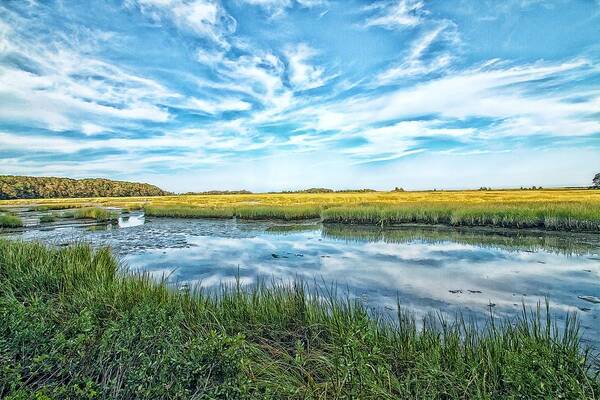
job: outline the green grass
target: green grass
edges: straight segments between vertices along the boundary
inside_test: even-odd
[[[323,222],[388,225],[412,223],[423,224],[441,224],[453,226],[487,226],[509,228],[538,228],[552,230],[581,231],[600,231],[600,208],[596,205],[588,205],[580,203],[561,203],[547,204],[543,203],[509,204],[504,203],[490,204],[457,204],[420,203],[416,204],[386,205],[371,205],[344,207],[335,207],[324,210],[322,216]]]
[[[249,206],[245,207],[240,207],[236,209],[236,217],[243,219],[270,219],[293,220],[303,220],[320,218],[321,208],[318,206],[291,206],[287,207],[277,206]]]
[[[46,215],[44,215],[40,216],[40,222],[43,223],[48,223],[56,221],[56,217],[54,215],[48,214]]]
[[[581,349],[577,320],[568,315],[565,330],[557,330],[549,313],[524,311],[519,320],[492,324],[478,330],[461,320],[455,323],[431,319],[419,329],[410,314],[399,311],[396,323],[368,313],[359,303],[327,293],[314,293],[301,284],[251,287],[224,287],[216,292],[180,292],[171,290],[164,282],[155,282],[147,275],[125,275],[107,248],[96,251],[84,245],[55,249],[36,244],[0,240],[0,399],[52,398],[57,399],[115,398],[140,399],[284,399],[415,399],[515,398],[532,399],[590,399],[600,397],[600,386],[590,353]]]
[[[14,228],[21,227],[23,224],[21,218],[17,216],[6,213],[0,213],[0,228]]]
[[[75,208],[79,207],[80,206],[75,206],[68,204],[50,204],[46,205],[41,205],[32,207],[32,210],[37,211],[42,211],[61,210]]]
[[[67,210],[69,211],[65,211],[56,213],[57,217],[62,218],[75,218],[75,211],[71,210]]]
[[[146,216],[185,218],[237,218],[249,220],[271,219],[288,220],[300,220],[320,218],[320,207],[312,206],[281,207],[279,206],[249,206],[232,208],[226,207],[218,207],[212,208],[188,206],[147,206],[144,209]]]
[[[85,208],[81,208],[73,211],[74,218],[83,219],[94,219],[97,221],[110,221],[115,220],[119,217],[117,212],[98,207],[87,207]]]

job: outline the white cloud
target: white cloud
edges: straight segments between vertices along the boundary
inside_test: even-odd
[[[144,13],[148,15],[155,20],[160,21],[164,19],[168,19],[181,29],[188,31],[209,39],[224,47],[228,47],[228,43],[226,37],[236,30],[237,24],[234,18],[226,12],[219,1],[213,0],[127,0],[128,6],[137,6]]]
[[[454,55],[461,45],[461,42],[456,25],[450,21],[445,20],[435,22],[434,26],[413,41],[404,59],[399,63],[390,67],[378,74],[373,84],[379,86],[393,83],[401,79],[411,77],[417,77],[431,73],[441,71],[450,66],[455,57]],[[440,49],[431,52],[433,43]]]
[[[249,96],[263,108],[256,112],[245,122],[250,125],[270,120],[276,115],[280,114],[294,103],[294,99],[292,91],[284,85],[285,64],[273,53],[252,49],[253,53],[232,58],[224,58],[216,61],[213,67],[219,79],[210,82],[205,80],[197,80],[198,84],[223,91],[237,92]]]
[[[313,7],[326,5],[328,4],[328,0],[296,0],[301,6],[309,8]]]
[[[111,75],[118,70],[112,68],[104,70],[104,64],[88,65],[86,70],[85,65],[90,60],[76,59],[77,64],[85,67],[78,71],[62,70],[59,65],[47,65],[38,75],[6,66],[0,66],[0,94],[6,103],[0,110],[0,118],[13,121],[24,120],[44,125],[50,129],[57,130],[75,129],[80,126],[79,119],[84,118],[102,117],[124,120],[140,120],[166,122],[170,117],[168,112],[155,103],[178,97],[149,81],[141,80],[126,74]],[[50,54],[53,63],[59,62],[65,54]]]
[[[81,131],[85,134],[88,135],[92,135],[100,133],[107,131],[108,130],[104,127],[91,123],[83,123],[81,127]]]
[[[546,82],[554,88],[562,83],[581,79],[595,73],[594,67],[584,60],[574,60],[569,62],[550,64],[542,62],[518,67],[511,67],[504,63],[492,61],[479,67],[419,84],[385,92],[372,92],[317,106],[311,104],[292,113],[288,117],[303,125],[301,130],[331,131],[338,132],[336,140],[359,138],[358,144],[346,148],[343,152],[363,162],[393,159],[424,150],[419,145],[419,138],[452,136],[466,142],[473,139],[486,140],[537,135],[561,137],[583,136],[600,133],[600,121],[594,117],[600,108],[600,91],[592,89],[582,92],[555,91],[540,90],[539,86]],[[484,118],[490,123],[478,128],[456,128],[456,122],[467,121],[471,118]],[[419,119],[423,116],[436,116],[435,120],[426,122]],[[298,139],[300,144],[313,139],[312,135]],[[330,142],[316,142],[326,146]],[[452,123],[453,128],[447,128],[447,123]]]
[[[213,66],[224,61],[225,54],[223,51],[219,51],[204,49],[198,49],[196,52],[196,57],[199,62],[206,65]]]
[[[188,128],[172,131],[159,136],[147,137],[119,138],[100,139],[91,137],[79,138],[70,138],[57,136],[35,135],[25,135],[17,133],[0,132],[0,147],[7,150],[23,150],[25,141],[27,146],[27,151],[50,152],[61,154],[70,154],[86,150],[111,149],[128,154],[133,159],[147,159],[147,155],[143,151],[161,149],[166,157],[171,157],[169,151],[183,151],[187,156],[177,155],[183,160],[191,157],[187,162],[192,163],[207,163],[211,160],[221,159],[224,152],[241,152],[255,150],[270,146],[273,142],[273,138],[259,138],[249,135],[238,135],[237,132],[231,133],[223,126],[216,123],[203,128]],[[205,159],[194,159],[193,157],[200,157]]]
[[[476,131],[475,129],[445,128],[441,125],[440,121],[403,121],[389,126],[359,130],[356,136],[363,139],[367,142],[343,151],[346,153],[364,159],[368,162],[394,159],[422,151],[422,149],[417,148],[418,143],[414,138],[425,137],[468,137],[473,135]]]
[[[323,6],[328,4],[328,0],[239,0],[248,4],[261,7],[270,13],[274,17],[282,16],[285,12],[286,9],[291,7],[295,4],[305,8],[312,8],[318,6]]]
[[[192,109],[211,114],[217,114],[228,111],[245,111],[249,110],[253,107],[250,103],[234,98],[225,98],[210,100],[194,98],[189,100],[188,106]]]
[[[419,0],[389,0],[376,2],[364,9],[374,14],[366,20],[364,24],[367,27],[372,27],[374,26],[392,30],[407,27],[413,27],[419,25],[422,21],[422,17],[425,12],[424,7],[424,2]]]
[[[597,110],[600,95],[598,91],[586,99],[575,102],[567,94],[559,92],[549,93],[545,91],[541,94],[531,90],[528,85],[533,85],[541,79],[555,79],[589,73],[589,63],[576,60],[560,64],[538,64],[516,67],[494,68],[494,66],[471,70],[437,79],[410,87],[399,89],[383,94],[357,96],[328,106],[323,106],[300,112],[306,117],[316,115],[316,124],[322,128],[344,130],[349,126],[355,128],[381,122],[411,118],[426,115],[436,115],[448,119],[463,119],[473,117],[485,117],[505,121],[529,121],[529,126],[511,134],[528,135],[539,132],[538,126],[548,126],[550,135],[594,134],[598,125],[592,117]],[[509,131],[501,131],[505,136],[512,133]],[[584,133],[578,130],[585,126]],[[550,129],[553,125],[561,129]]]
[[[317,55],[317,51],[303,43],[301,43],[293,47],[289,47],[285,52],[285,55],[288,61],[290,76],[290,82],[297,88],[301,90],[310,89],[322,86],[325,82],[324,76],[324,69],[310,64],[310,59]]]
[[[171,117],[164,105],[180,101],[181,95],[169,90],[156,81],[136,75],[111,63],[95,58],[89,51],[94,46],[80,38],[73,44],[66,42],[61,35],[47,37],[42,41],[28,34],[31,21],[4,10],[4,16],[11,24],[11,28],[3,27],[3,40],[0,53],[4,60],[0,65],[0,120],[27,122],[33,125],[45,127],[54,130],[81,129],[87,134],[95,130],[92,126],[100,124],[96,121],[102,119],[102,125],[122,123],[128,121],[144,121],[165,122]],[[9,60],[21,60],[14,64]],[[21,65],[29,66],[26,70]]]

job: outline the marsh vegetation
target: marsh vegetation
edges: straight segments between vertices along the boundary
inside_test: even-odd
[[[73,211],[73,218],[82,219],[93,219],[97,221],[113,221],[117,219],[120,213],[115,210],[109,210],[104,208],[98,207],[86,207],[82,208],[79,208]],[[70,217],[70,215],[67,216]]]
[[[245,194],[212,195],[208,194],[152,197],[59,199],[49,199],[41,201],[6,201],[2,204],[31,204],[37,207],[104,207],[111,206],[132,209],[144,208],[149,216],[198,218],[280,219],[284,220],[321,219],[325,222],[388,225],[409,223],[440,224],[455,226],[489,226],[515,228],[534,228],[554,230],[595,231],[600,230],[600,192],[593,190],[540,190],[532,191],[510,190],[486,190],[486,191],[380,192]]]
[[[0,241],[0,365],[0,396],[6,398],[91,398],[96,397],[127,398],[346,398],[596,398],[600,393],[600,387],[593,356],[580,344],[577,319],[568,315],[564,328],[558,329],[550,311],[525,309],[517,319],[506,321],[490,318],[487,325],[476,328],[465,320],[447,320],[431,316],[422,325],[401,308],[393,321],[368,312],[359,302],[334,295],[332,290],[310,290],[304,283],[250,286],[232,285],[210,292],[199,290],[174,291],[163,281],[158,283],[145,274],[126,274],[108,250],[79,246],[57,249],[30,243]]]
[[[9,213],[0,211],[0,228],[14,228],[21,227],[23,224],[22,219],[17,216],[13,215]]]

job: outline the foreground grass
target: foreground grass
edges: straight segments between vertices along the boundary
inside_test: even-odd
[[[94,251],[84,245],[54,250],[39,244],[0,241],[0,397],[8,399],[48,398],[65,399],[96,398],[200,399],[229,398],[339,398],[382,399],[415,398],[528,398],[597,398],[600,394],[599,378],[592,375],[590,354],[581,350],[576,322],[569,316],[564,331],[557,331],[549,315],[525,312],[519,320],[491,325],[479,331],[465,323],[450,323],[431,320],[418,330],[409,314],[399,312],[399,322],[387,323],[370,315],[356,302],[312,294],[302,285],[244,288],[226,286],[218,293],[176,292],[144,275],[125,276],[107,249]]]
[[[0,228],[14,228],[21,227],[23,224],[22,219],[17,216],[6,213],[1,213],[0,211]]]

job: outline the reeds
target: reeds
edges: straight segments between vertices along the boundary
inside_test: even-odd
[[[407,203],[409,204],[366,206],[335,207],[323,210],[322,217],[324,222],[386,225],[403,224],[439,224],[455,226],[486,226],[508,228],[536,228],[552,230],[583,231],[600,231],[600,206],[575,203],[507,203],[474,204],[446,203]]]
[[[73,217],[79,219],[93,219],[97,221],[112,221],[118,219],[118,212],[99,207],[86,207],[84,208],[80,208],[73,211]]]
[[[48,214],[40,216],[40,223],[49,223],[54,222],[56,221],[56,217],[54,215],[50,214]]]
[[[388,320],[368,312],[360,303],[329,290],[310,289],[303,283],[243,286],[239,283],[211,293],[197,289],[174,291],[164,281],[156,282],[147,275],[126,275],[107,249],[94,251],[86,245],[55,249],[38,244],[0,241],[0,398],[213,398],[302,399],[349,398],[374,399],[425,398],[463,399],[468,398],[598,398],[600,389],[592,355],[581,347],[576,318],[568,314],[564,329],[558,329],[548,309],[526,310],[514,321],[491,320],[484,328],[460,319],[452,322],[440,317],[429,317],[420,329],[410,313],[400,310],[396,319]]]
[[[0,228],[15,228],[20,227],[24,224],[23,223],[20,217],[6,213],[0,213]]]
[[[249,206],[233,208],[225,207],[212,208],[187,206],[188,207],[176,206],[160,206],[162,207],[147,206],[144,209],[146,216],[165,217],[190,218],[237,218],[251,220],[269,219],[290,220],[300,220],[320,218],[320,208],[303,206],[299,207],[271,207]]]

